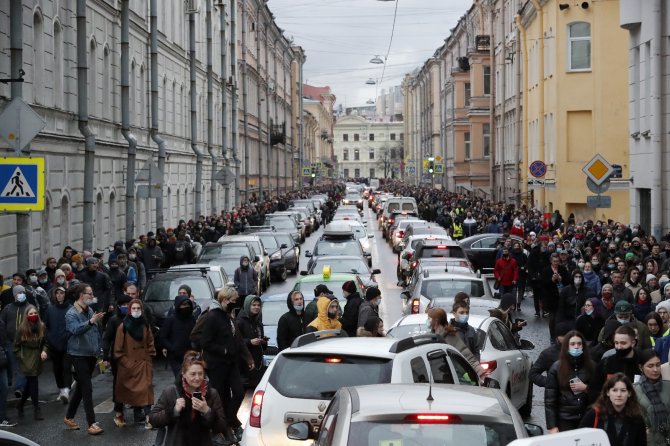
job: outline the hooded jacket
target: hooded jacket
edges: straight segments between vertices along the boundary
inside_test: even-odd
[[[298,314],[292,303],[290,293],[287,299],[287,305],[288,311],[281,316],[278,322],[277,333],[277,340],[278,350],[281,351],[290,347],[291,343],[299,336],[305,333],[307,323],[305,316],[304,311]]]
[[[237,326],[228,313],[217,300],[213,300],[210,304],[202,331],[200,343],[202,347],[204,359],[210,369],[232,366],[237,366],[238,362],[242,359],[248,364],[254,362],[242,339],[241,335]]]
[[[240,261],[240,267],[235,270],[234,277],[234,283],[240,296],[245,296],[253,294],[257,294],[258,273],[252,266],[248,256],[241,256]],[[246,268],[241,265],[245,259],[250,262]]]
[[[545,412],[547,427],[549,429],[559,426],[559,420],[572,421],[576,421],[582,418],[586,412],[589,405],[594,402],[594,397],[598,392],[589,389],[600,389],[602,387],[594,385],[595,376],[590,376],[587,370],[582,364],[582,357],[572,359],[573,363],[571,378],[578,378],[590,388],[584,393],[575,394],[570,390],[560,388],[558,376],[560,363],[558,360],[552,365],[547,374],[545,389]]]
[[[342,328],[347,332],[348,336],[352,337],[356,336],[358,325],[359,310],[364,301],[358,292],[355,292],[346,297],[347,302],[344,306],[342,320]]]
[[[183,315],[177,310],[184,302],[188,303],[193,313],[194,307],[193,303],[187,296],[179,295],[175,298],[174,310],[173,314],[167,317],[162,328],[159,332],[160,339],[162,346],[168,350],[169,360],[174,361],[181,362],[186,351],[191,350],[190,334],[195,325],[196,321],[192,315]]]
[[[262,319],[262,313],[253,316],[250,309],[253,302],[261,299],[255,295],[249,295],[244,299],[243,309],[239,313],[237,317],[237,322],[240,333],[257,366],[262,365],[263,353],[263,347],[261,344],[257,345],[252,345],[251,340],[257,338],[262,338],[264,334]]]
[[[47,329],[46,336],[50,350],[54,350],[60,352],[65,352],[67,345],[67,337],[65,318],[67,311],[71,308],[71,304],[69,302],[65,301],[61,304],[55,301],[48,307],[45,322]]]
[[[328,315],[328,308],[333,301],[338,301],[335,299],[331,299],[327,297],[319,297],[317,303],[318,314],[316,318],[308,324],[306,332],[337,329],[341,329],[342,325],[338,319],[331,319]]]

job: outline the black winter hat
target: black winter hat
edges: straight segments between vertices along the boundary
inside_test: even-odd
[[[376,287],[368,287],[366,291],[365,296],[366,300],[371,300],[379,296],[381,296],[381,291]]]

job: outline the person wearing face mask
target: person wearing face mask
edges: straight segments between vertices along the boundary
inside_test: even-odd
[[[17,409],[19,417],[23,416],[25,403],[30,395],[34,409],[34,420],[43,420],[39,403],[39,383],[38,378],[42,371],[43,367],[43,362],[47,360],[47,355],[48,347],[46,339],[46,327],[40,318],[36,307],[28,305],[25,310],[25,317],[18,328],[16,337],[14,343],[14,352],[19,364],[19,368],[27,380],[26,391],[24,392],[17,405]]]
[[[48,293],[52,286],[52,282],[49,280],[49,276],[46,269],[42,268],[37,272],[38,280],[38,287],[42,288],[44,291]]]
[[[69,399],[69,395],[72,379],[69,363],[67,361],[66,348],[67,350],[67,337],[65,317],[72,305],[65,298],[65,288],[61,286],[56,286],[53,290],[53,295],[50,306],[48,307],[45,322],[47,329],[46,335],[49,349],[49,355],[53,363],[53,372],[56,383],[59,390],[59,395],[57,399],[66,404]]]
[[[583,275],[581,269],[574,269],[572,272],[572,283],[569,285],[562,288],[559,293],[559,298],[556,311],[556,321],[571,320],[575,320],[579,314],[588,296],[586,287],[583,282]]]
[[[260,297],[254,295],[250,295],[245,298],[243,307],[237,316],[237,324],[243,339],[254,360],[255,367],[250,370],[241,370],[244,375],[245,388],[255,388],[266,369],[263,363],[263,352],[267,345],[268,338],[265,337],[262,316],[262,303]]]
[[[124,285],[128,282],[128,278],[125,272],[120,268],[118,256],[114,260],[109,261],[109,270],[108,275],[111,281],[112,287],[112,294],[114,297],[114,301],[123,295],[123,289]]]
[[[114,402],[116,412],[122,414],[123,408],[123,404],[117,400],[115,395],[116,387],[116,381],[118,377],[118,362],[114,355],[115,342],[117,330],[130,310],[128,306],[132,299],[130,295],[124,294],[117,299],[117,307],[115,313],[111,316],[106,325],[102,338],[103,361],[107,367],[111,369],[113,379],[112,394],[112,399]],[[125,424],[122,415],[119,419],[115,418],[115,424],[120,427]]]
[[[458,334],[461,339],[473,354],[478,361],[480,361],[480,349],[477,332],[473,327],[468,324],[470,309],[468,305],[462,302],[455,302],[452,307],[452,318],[449,323],[456,329]]]
[[[62,287],[66,289],[69,288],[69,285],[64,271],[60,269],[56,269],[54,276],[54,281],[53,286],[48,294],[51,301],[53,301],[53,292],[56,287]]]
[[[109,317],[113,311],[115,303],[113,299],[114,295],[112,283],[109,276],[105,273],[98,270],[99,266],[99,260],[95,257],[90,256],[86,260],[86,269],[81,272],[77,275],[77,279],[81,282],[90,285],[97,300],[93,304],[93,309],[97,311],[110,312]]]
[[[581,309],[581,313],[576,321],[576,329],[583,334],[584,338],[588,341],[589,345],[595,345],[597,342],[597,338],[605,323],[605,315],[602,303],[598,298],[588,298]]]
[[[317,317],[307,325],[306,333],[314,332],[324,330],[337,330],[342,329],[342,325],[340,321],[339,322],[340,310],[338,299],[332,299],[328,297],[320,297],[317,301],[317,308],[318,310]]]
[[[240,267],[237,268],[234,273],[234,283],[239,295],[240,302],[236,302],[236,307],[237,309],[241,308],[243,302],[247,295],[258,295],[258,272],[251,266],[249,257],[245,255],[240,257]]]
[[[622,325],[629,325],[636,330],[636,337],[638,340],[638,348],[642,349],[651,347],[649,339],[649,332],[647,326],[641,321],[635,318],[634,313],[634,306],[626,301],[618,301],[614,307],[614,314],[607,319],[605,326],[601,331],[598,338],[599,342],[603,340],[604,333],[608,323]]]
[[[591,358],[588,345],[582,334],[574,330],[566,334],[562,343],[558,359],[548,371],[545,388],[545,412],[547,429],[548,433],[556,433],[576,429],[589,406],[594,401],[599,389],[594,383],[595,373],[595,365]]]
[[[159,332],[161,344],[163,347],[163,352],[166,357],[175,377],[179,376],[181,365],[185,352],[191,349],[190,334],[195,326],[196,320],[193,316],[194,306],[188,295],[179,293],[175,298],[172,314],[168,314],[163,326]]]
[[[368,287],[366,290],[365,301],[360,305],[357,324],[357,331],[364,329],[364,324],[369,318],[374,316],[379,317],[379,305],[381,301],[381,292],[378,287]]]
[[[117,329],[114,344],[114,357],[118,364],[117,374],[114,391],[115,403],[121,405],[115,407],[115,423],[119,428],[126,424],[123,414],[123,404],[144,408],[145,420],[145,429],[152,429],[149,419],[150,407],[154,403],[153,384],[153,374],[152,359],[156,354],[153,334],[143,314],[144,307],[141,301],[133,298],[128,305],[128,312]]]
[[[595,387],[600,389],[608,377],[616,373],[622,372],[632,381],[636,380],[635,376],[641,374],[638,365],[638,353],[635,346],[640,344],[637,339],[642,339],[633,327],[629,325],[624,325],[619,327],[615,330],[613,339],[614,349],[606,352],[599,362],[596,371],[594,382]],[[645,337],[648,344],[648,334]]]
[[[354,281],[347,281],[342,285],[343,295],[347,302],[344,307],[342,318],[342,327],[347,332],[348,336],[352,337],[356,336],[358,325],[358,320],[359,310],[363,300],[358,291]]]
[[[650,298],[649,291],[645,288],[640,288],[637,292],[635,296],[634,313],[635,318],[640,321],[644,320],[647,314],[653,310],[653,307]]]
[[[529,378],[537,387],[545,387],[546,383],[546,373],[558,359],[562,344],[567,333],[575,329],[575,324],[571,321],[564,321],[556,324],[556,337],[555,342],[548,347],[541,351],[537,358],[533,363],[529,371]]]
[[[127,265],[128,271],[131,267],[135,270],[136,274],[136,284],[139,288],[144,289],[146,285],[146,271],[143,263],[139,257],[137,247],[132,246],[128,248],[127,259]],[[130,274],[126,273],[130,276]]]
[[[288,311],[281,316],[277,325],[277,342],[278,350],[281,351],[289,347],[295,339],[305,333],[307,323],[312,321],[307,321],[304,312],[304,297],[300,291],[293,291],[288,294],[287,301],[287,305]]]
[[[661,360],[654,350],[648,349],[641,352],[639,356],[639,365],[641,372],[641,379],[633,385],[640,404],[643,409],[643,413],[647,430],[647,446],[667,446],[670,441],[670,381],[661,380]]]
[[[217,300],[211,301],[207,314],[203,324],[200,342],[204,359],[208,365],[207,372],[210,379],[210,385],[216,389],[222,397],[223,407],[229,426],[233,431],[238,439],[241,438],[242,430],[237,414],[244,398],[244,390],[240,372],[240,363],[245,364],[250,371],[254,366],[254,361],[231,314],[239,297],[237,291],[230,287],[224,287],[217,295]]]
[[[588,296],[591,297],[600,296],[602,288],[602,283],[599,275],[594,269],[592,261],[591,262],[587,261],[584,265],[582,273],[584,283]]]

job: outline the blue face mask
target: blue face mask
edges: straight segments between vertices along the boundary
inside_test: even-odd
[[[119,308],[119,309],[121,313],[121,314],[126,315],[127,315],[128,311],[128,307],[124,306],[120,307]]]
[[[622,319],[618,317],[616,317],[617,321],[621,324],[622,324],[622,325],[627,323],[631,321],[628,319]]]
[[[466,324],[468,322],[469,318],[469,314],[464,314],[466,315],[459,315],[458,318],[458,322],[462,324]]]
[[[303,305],[294,305],[294,309],[299,312],[302,312],[303,310]]]
[[[578,357],[582,355],[583,353],[583,349],[581,348],[569,348],[568,352],[570,356],[574,357]]]

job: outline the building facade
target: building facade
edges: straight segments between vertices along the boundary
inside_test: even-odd
[[[400,178],[400,174],[403,160],[403,149],[404,129],[403,122],[375,122],[356,115],[347,115],[339,117],[334,127],[334,150],[340,178]]]
[[[660,0],[641,2],[629,0],[620,0],[620,24],[628,33],[628,128],[627,137],[630,156],[630,174],[623,176],[630,188],[630,218],[659,239],[670,230],[670,151],[667,132],[670,127],[670,105],[667,82],[670,71],[666,62],[670,50],[667,43],[670,36],[670,13],[667,2]]]
[[[595,209],[587,207],[587,196],[596,195],[587,188],[587,178],[581,169],[597,154],[601,154],[609,163],[622,165],[624,178],[629,174],[627,96],[620,93],[627,90],[627,33],[619,27],[619,1],[583,2],[562,7],[559,1],[547,0],[532,0],[524,5],[519,22],[524,56],[524,145],[522,170],[524,187],[528,187],[529,172],[528,165],[535,160],[545,161],[547,168],[543,185],[532,191],[530,204],[546,212],[558,210],[564,215],[574,214],[577,222],[592,219],[611,219],[624,222],[629,221],[629,194],[627,190],[609,190],[606,195],[611,197],[612,207],[607,209]]]
[[[299,144],[296,126],[289,124],[300,104],[290,93],[298,81],[292,77],[295,50],[274,22],[266,3],[260,0],[230,1],[186,1],[174,0],[107,1],[101,0],[85,1],[79,15],[74,2],[18,0],[0,5],[0,46],[10,48],[10,22],[22,22],[23,41],[17,50],[0,52],[0,78],[17,78],[11,67],[22,57],[20,65],[26,74],[21,89],[0,83],[0,110],[21,90],[22,96],[46,122],[46,126],[32,142],[29,154],[46,158],[46,210],[19,217],[12,214],[0,215],[0,271],[13,272],[17,266],[17,245],[24,245],[23,264],[40,265],[48,255],[59,257],[65,245],[91,250],[104,250],[119,239],[125,239],[157,228],[175,226],[178,221],[229,209],[253,193],[284,191],[293,187],[291,161]],[[129,171],[142,172],[147,162],[158,165],[163,177],[148,184],[138,178],[134,188],[128,191]],[[124,42],[122,31],[123,9],[128,7],[128,80],[121,71]],[[92,134],[85,138],[79,130],[82,110],[78,90],[87,94],[88,124]],[[223,168],[230,169],[223,186],[212,177],[214,173]],[[29,234],[25,244],[17,241],[18,221]],[[137,140],[135,162],[130,165],[129,139]],[[129,92],[127,111],[123,106],[123,88]],[[83,89],[78,89],[79,73],[85,75]],[[78,26],[78,15],[85,20],[85,28]],[[85,49],[77,46],[81,36],[86,43]],[[3,156],[13,152],[4,145]],[[152,51],[152,28],[156,41]]]
[[[314,123],[309,129],[310,134],[309,137],[313,144],[310,148],[305,151],[304,166],[310,166],[314,163],[320,163],[319,176],[330,176],[334,167],[333,134],[334,121],[333,112],[333,108],[336,97],[331,91],[329,87],[319,87],[303,84],[303,106],[308,119]]]

